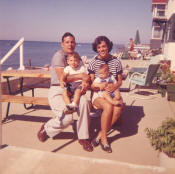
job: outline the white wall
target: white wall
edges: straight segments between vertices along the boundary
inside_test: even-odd
[[[164,52],[165,58],[171,60],[171,68],[174,72],[175,70],[175,42],[167,42],[169,43],[165,43],[164,47],[163,51],[164,49]],[[166,14],[167,15],[167,19],[169,19],[172,15],[173,14],[175,13],[175,0],[169,0],[168,2],[168,6]]]
[[[164,47],[164,55],[165,59],[171,60],[171,68],[174,72],[175,70],[175,42],[168,42],[170,43],[166,43]]]
[[[169,0],[168,3],[168,8],[167,6],[168,10],[166,11],[166,15],[168,19],[170,18],[173,13],[175,13],[175,0]]]

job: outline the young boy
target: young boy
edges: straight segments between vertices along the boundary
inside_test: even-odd
[[[119,90],[117,88],[115,91],[111,92],[106,91],[105,88],[109,83],[115,83],[117,82],[113,75],[111,74],[110,74],[108,65],[107,64],[104,64],[100,65],[100,66],[98,70],[98,77],[94,78],[96,79],[94,80],[92,85],[95,87],[101,88],[100,89],[99,93],[98,91],[99,96],[104,98],[109,102],[114,105],[117,105],[118,106],[123,104],[121,98]]]
[[[65,103],[68,110],[67,110],[64,112],[75,111],[78,107],[79,101],[82,94],[82,80],[75,81],[70,83],[67,83],[67,76],[70,75],[82,73],[86,73],[87,75],[87,71],[86,69],[82,64],[80,60],[82,60],[81,59],[78,53],[74,52],[73,54],[69,55],[68,54],[67,60],[68,66],[65,67],[64,70],[63,74],[60,81],[60,86],[65,89],[62,95]],[[73,98],[72,103],[70,97],[73,96]]]

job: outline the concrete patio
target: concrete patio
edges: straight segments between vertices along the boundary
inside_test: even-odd
[[[2,139],[3,147],[0,151],[0,174],[7,174],[48,173],[58,172],[65,173],[120,173],[147,174],[158,173],[172,173],[174,172],[159,165],[158,152],[152,148],[148,139],[145,134],[144,129],[147,127],[155,128],[159,126],[162,120],[163,120],[167,117],[175,117],[175,102],[169,102],[158,94],[154,94],[150,90],[149,96],[145,96],[149,99],[140,99],[140,95],[132,95],[127,92],[122,92],[123,99],[126,103],[126,107],[122,115],[122,124],[116,126],[110,131],[108,136],[114,153],[108,154],[99,147],[95,148],[93,152],[86,152],[79,144],[71,126],[67,128],[60,134],[53,139],[49,139],[45,143],[41,143],[37,138],[37,133],[41,125],[54,115],[49,108],[37,106],[33,109],[25,110],[22,104],[11,104],[10,115],[10,119],[2,125]],[[91,118],[91,137],[94,136],[99,128],[99,118]],[[47,96],[47,89],[36,89],[36,96]],[[2,115],[5,116],[6,103],[2,103]],[[123,88],[129,84],[127,80],[123,84]]]

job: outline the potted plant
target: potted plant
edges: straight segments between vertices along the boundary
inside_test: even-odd
[[[151,144],[155,150],[159,150],[157,151],[162,152],[167,155],[168,159],[168,160],[172,160],[173,166],[170,166],[174,168],[175,168],[175,119],[171,118],[166,118],[162,123],[157,129],[147,128],[145,130],[147,136],[150,140]],[[167,163],[170,164],[170,162]]]
[[[173,101],[175,101],[175,73],[170,70],[170,65],[166,64],[162,64],[161,67],[161,72],[160,72],[161,74],[159,82],[159,87],[158,89],[160,93],[161,93],[163,97],[166,96],[167,93],[167,99]]]

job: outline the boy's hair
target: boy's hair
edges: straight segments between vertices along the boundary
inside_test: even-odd
[[[73,53],[68,55],[67,58],[68,60],[70,57],[74,57],[78,59],[79,60],[81,60],[80,56],[77,52],[73,52]]]
[[[64,35],[62,37],[62,43],[64,40],[64,38],[70,36],[74,38],[75,39],[74,35],[72,33],[68,32],[64,33]]]
[[[109,66],[106,64],[102,64],[99,66],[99,70],[107,70],[105,69],[109,70]]]

